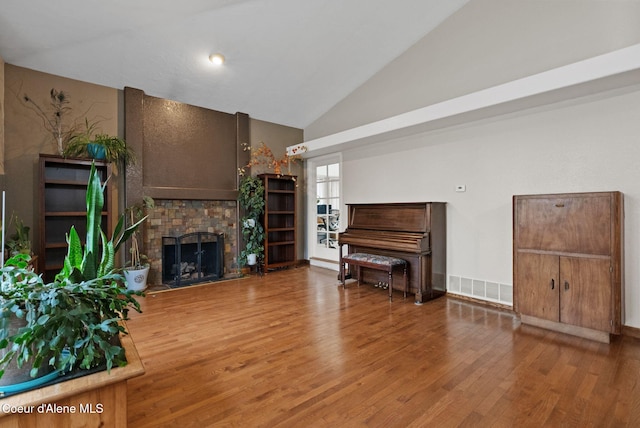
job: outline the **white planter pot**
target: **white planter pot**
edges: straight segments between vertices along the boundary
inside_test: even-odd
[[[149,271],[149,267],[147,266],[141,269],[125,269],[123,273],[125,277],[127,285],[127,289],[134,291],[142,291],[146,289],[147,285],[147,279]]]
[[[247,264],[251,266],[256,265],[257,261],[257,255],[255,254],[251,254],[247,255]]]

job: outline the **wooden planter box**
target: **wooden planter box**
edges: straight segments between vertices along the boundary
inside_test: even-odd
[[[126,353],[127,365],[111,369],[110,373],[102,371],[0,399],[0,427],[15,427],[82,426],[127,427],[127,380],[145,373],[144,368],[130,335],[125,335],[120,338]]]

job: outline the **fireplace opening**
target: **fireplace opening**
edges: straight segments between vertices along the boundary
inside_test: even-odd
[[[201,282],[213,281],[223,279],[224,269],[224,234],[205,232],[195,232],[176,237],[162,237],[162,282],[171,287],[178,287]]]

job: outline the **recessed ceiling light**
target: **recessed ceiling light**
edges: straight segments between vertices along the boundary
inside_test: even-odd
[[[209,56],[209,60],[215,65],[222,65],[225,61],[225,59],[223,55],[218,53],[214,54],[212,54]]]

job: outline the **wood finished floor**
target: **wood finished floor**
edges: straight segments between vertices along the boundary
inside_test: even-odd
[[[445,296],[417,307],[397,291],[389,304],[385,291],[368,286],[351,284],[346,291],[338,286],[337,273],[317,268],[302,267],[255,277],[147,295],[142,304],[143,314],[133,314],[128,326],[147,373],[128,382],[128,418],[130,427],[453,427],[457,426],[484,427],[640,427],[640,340],[629,337],[615,338],[609,345],[522,325],[513,314]]]

